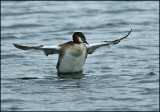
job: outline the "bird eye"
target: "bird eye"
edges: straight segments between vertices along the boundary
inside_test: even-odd
[[[83,41],[85,40],[81,38],[82,42]]]

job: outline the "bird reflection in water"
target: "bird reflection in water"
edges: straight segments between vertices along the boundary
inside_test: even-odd
[[[69,78],[76,79],[80,79],[84,78],[85,74],[84,75],[82,70],[81,72],[71,73],[61,73],[57,72],[58,77],[63,78]]]

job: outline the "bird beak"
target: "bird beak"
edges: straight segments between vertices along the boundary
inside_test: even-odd
[[[89,45],[87,41],[85,41],[83,42]]]
[[[82,42],[88,44],[89,45],[85,38],[84,36],[84,38],[80,37]]]

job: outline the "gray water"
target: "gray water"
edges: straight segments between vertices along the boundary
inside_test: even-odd
[[[6,2],[2,0],[1,17],[1,106],[3,111],[35,111],[33,110],[54,111],[62,110],[98,111],[107,110],[105,111],[117,110],[121,111],[126,110],[143,110],[147,111],[152,110],[159,110],[159,21],[159,2],[149,1],[142,1],[144,2],[134,1],[131,2],[127,1],[67,1],[20,1],[22,2],[10,1]],[[73,32],[78,31],[83,32],[87,39],[88,43],[96,43],[105,40],[114,40],[125,36],[132,27],[133,30],[127,39],[122,40],[119,44],[113,46],[101,48],[89,55],[83,68],[83,73],[57,76],[56,64],[58,59],[58,55],[50,55],[47,57],[41,52],[27,51],[23,51],[15,48],[12,44],[13,43],[24,45],[58,45],[71,40]]]

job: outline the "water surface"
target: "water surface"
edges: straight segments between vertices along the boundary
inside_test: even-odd
[[[159,110],[159,51],[158,53],[159,45],[159,7],[159,2],[147,1],[140,2],[132,1],[71,1],[23,1],[19,2],[13,1],[2,1],[1,16],[1,91],[1,103],[3,111],[33,111],[37,110],[50,111],[66,110],[95,111],[107,111],[116,110],[120,111],[129,110],[141,110],[148,111]],[[73,32],[80,31],[84,33],[87,39],[88,43],[93,43],[100,42],[104,40],[112,40],[120,38],[126,35],[132,27],[133,31],[130,36],[114,46],[101,48],[93,53],[92,55],[89,55],[83,68],[83,73],[77,75],[61,76],[57,75],[56,64],[58,59],[58,55],[49,55],[47,58],[42,52],[22,51],[13,47],[12,43],[15,43],[23,45],[58,45],[71,40]]]

